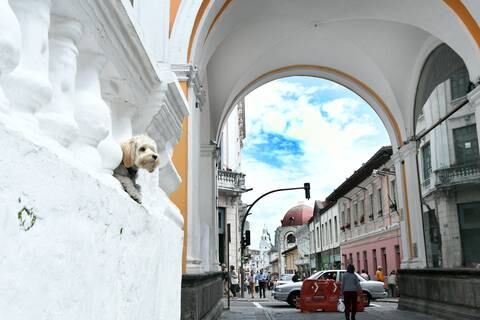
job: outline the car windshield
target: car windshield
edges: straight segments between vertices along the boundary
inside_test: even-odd
[[[291,281],[293,277],[293,274],[284,274],[280,276],[280,280],[283,281]]]

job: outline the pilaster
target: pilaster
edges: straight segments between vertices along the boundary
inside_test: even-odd
[[[418,180],[417,165],[417,147],[415,142],[411,141],[394,152],[392,159],[395,167],[397,188],[399,200],[398,203],[398,208],[400,215],[400,221],[402,245],[403,255],[402,268],[420,268],[426,266],[426,260],[424,239],[420,189]]]

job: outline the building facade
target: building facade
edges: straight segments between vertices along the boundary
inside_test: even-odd
[[[243,205],[241,201],[241,195],[245,190],[245,176],[241,171],[241,151],[245,134],[245,115],[244,102],[240,101],[233,110],[228,119],[223,130],[221,142],[219,145],[217,165],[218,167],[217,174],[218,202],[217,206],[218,214],[218,228],[219,264],[234,266],[235,270],[239,270],[240,264],[240,245],[241,237],[240,233],[241,223],[241,214],[243,211]]]
[[[396,207],[397,197],[394,167],[390,159],[392,152],[390,147],[382,148],[350,177],[345,182],[345,193],[337,202],[340,213],[340,243],[342,259],[342,265],[345,269],[347,264],[353,264],[357,270],[365,270],[373,280],[377,266],[383,267],[384,274],[388,274],[393,270],[397,271],[400,267],[402,259],[399,221],[400,217]]]
[[[281,221],[281,226],[276,229],[275,234],[275,247],[278,248],[279,255],[278,259],[279,271],[280,274],[289,273],[298,270],[296,263],[300,261],[299,251],[298,246],[300,245],[302,264],[308,260],[305,256],[306,254],[308,258],[309,248],[309,241],[308,222],[313,214],[313,209],[306,205],[300,204],[288,210]],[[289,264],[287,269],[287,256],[289,259]]]

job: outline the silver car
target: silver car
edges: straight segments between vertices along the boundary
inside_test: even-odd
[[[300,294],[302,282],[294,282],[276,286],[272,293],[274,299],[286,302],[292,306],[296,306],[296,301]],[[359,280],[363,291],[367,295],[368,301],[367,306],[369,305],[371,300],[379,298],[386,298],[388,295],[384,288],[384,283],[382,282],[370,280],[366,280],[357,273],[355,273]],[[341,281],[342,277],[346,270],[324,270],[316,273],[309,277],[308,279],[331,279]]]

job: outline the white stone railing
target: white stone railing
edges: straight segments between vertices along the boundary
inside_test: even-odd
[[[39,140],[43,140],[59,152],[70,155],[74,162],[107,183],[115,183],[111,173],[121,161],[122,155],[119,143],[134,135],[147,133],[156,141],[161,158],[160,172],[158,185],[167,193],[173,192],[181,181],[171,160],[172,149],[179,140],[183,118],[188,114],[188,106],[174,73],[167,68],[161,69],[150,55],[130,18],[132,14],[128,1],[106,0],[99,1],[89,0],[0,0],[0,95],[0,119],[3,124],[14,126]]]

